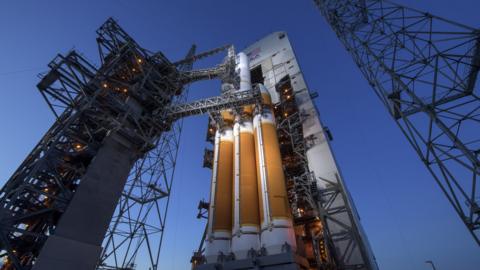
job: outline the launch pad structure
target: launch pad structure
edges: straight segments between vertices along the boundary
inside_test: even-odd
[[[97,41],[102,67],[97,68],[78,53],[74,51],[56,57],[49,65],[50,71],[45,74],[37,86],[57,120],[3,187],[0,193],[0,255],[4,261],[1,269],[107,269],[132,268],[140,250],[146,251],[150,268],[157,269],[181,129],[181,122],[174,122],[181,117],[202,113],[214,113],[222,109],[253,103],[259,98],[255,88],[238,94],[226,94],[185,104],[184,86],[195,81],[223,76],[226,80],[233,79],[232,59],[227,57],[224,62],[210,69],[191,71],[192,61],[225,50],[232,50],[231,45],[194,56],[195,46],[190,50],[185,59],[173,64],[161,53],[151,53],[140,46],[111,18],[97,30]],[[151,246],[149,238],[160,237],[156,248]]]
[[[152,270],[161,268],[159,261],[184,117],[208,113],[207,139],[213,146],[204,152],[204,167],[212,169],[210,202],[200,202],[198,217],[207,219],[206,228],[198,249],[191,258],[192,269],[341,269],[374,270],[378,267],[357,213],[330,147],[331,133],[321,122],[313,100],[318,94],[309,91],[286,32],[273,32],[238,53],[229,45],[198,54],[194,45],[182,60],[173,62],[160,52],[152,52],[142,47],[112,19],[108,19],[97,31],[100,68],[75,51],[55,57],[37,87],[57,119],[0,191],[0,270],[137,269],[138,258],[148,258],[141,266]],[[480,222],[477,179],[479,172],[477,128],[478,124],[479,99],[475,89],[480,63],[480,35],[478,30],[425,13],[380,0],[348,0],[328,1],[314,0],[316,4],[421,158],[477,242]],[[218,96],[187,102],[188,86],[198,80],[221,80],[221,89]],[[193,69],[193,62],[225,51],[226,55],[221,63],[206,69]]]
[[[267,136],[260,144],[278,153],[276,177],[265,167],[265,193],[283,195],[282,207],[286,220],[264,213],[262,219],[269,219],[271,229],[262,228],[262,234],[274,231],[268,241],[276,241],[279,231],[288,231],[288,243],[280,242],[244,252],[245,260],[235,259],[233,252],[213,254],[214,261],[208,261],[200,249],[192,259],[193,267],[237,267],[243,263],[251,264],[252,270],[260,261],[263,268],[277,269],[280,264],[289,265],[290,269],[318,267],[354,267],[358,269],[376,269],[376,265],[351,200],[345,189],[328,144],[329,132],[321,126],[315,106],[301,74],[286,34],[282,32],[273,33],[237,55],[231,45],[195,55],[194,45],[183,60],[171,62],[160,52],[152,53],[136,43],[112,18],[97,30],[97,41],[101,63],[99,69],[75,51],[56,57],[49,65],[50,71],[44,74],[37,87],[56,117],[54,124],[1,190],[0,197],[1,248],[0,255],[3,259],[2,269],[135,269],[138,256],[149,258],[148,268],[157,269],[182,126],[181,119],[187,116],[206,113],[210,115],[209,136],[228,125],[227,113],[234,117],[248,108],[260,113],[252,128],[265,130],[256,134],[263,137],[269,129],[277,146],[271,147]],[[187,85],[205,79],[219,79],[222,83],[221,95],[186,103]],[[228,52],[223,62],[211,68],[192,70],[193,62],[219,52]],[[263,198],[264,206],[273,202],[275,196]],[[269,154],[265,152],[265,166],[269,166]],[[272,180],[282,185],[272,190]],[[213,152],[206,150],[206,161]],[[268,212],[277,212],[275,204]],[[265,103],[266,96],[270,96],[269,103]],[[213,240],[206,235],[206,243]]]

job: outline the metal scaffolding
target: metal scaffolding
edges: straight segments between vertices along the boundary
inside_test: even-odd
[[[181,117],[208,112],[212,113],[226,106],[234,108],[240,104],[253,103],[259,95],[253,90],[240,96],[227,94],[201,102],[181,105],[186,101],[185,85],[198,80],[217,78],[235,81],[233,47],[229,46],[194,56],[194,47],[184,60],[172,64],[161,52],[152,53],[138,45],[113,19],[108,19],[97,31],[97,40],[101,63],[100,69],[96,67],[75,51],[56,57],[49,65],[50,71],[44,75],[37,86],[56,118],[55,123],[0,191],[0,258],[4,260],[0,269],[48,269],[53,266],[62,269],[68,264],[80,263],[101,269],[130,269],[135,267],[137,257],[143,254],[150,260],[141,266],[157,270],[181,130]],[[197,72],[190,71],[193,61],[229,48],[229,55],[218,67]],[[88,256],[79,256],[77,250],[87,250]],[[67,241],[73,245],[61,245]]]
[[[315,174],[309,164],[306,152],[317,143],[319,135],[304,136],[302,127],[309,116],[307,112],[299,110],[296,97],[293,93],[289,76],[286,76],[276,85],[276,89],[280,96],[280,102],[275,105],[275,112],[282,156],[284,165],[284,170],[287,180],[289,199],[294,219],[295,227],[302,227],[302,241],[311,245],[314,256],[306,256],[309,261],[310,266],[320,269],[377,269],[376,263],[369,253],[368,241],[364,238],[356,217],[357,213],[353,206],[352,201],[339,174],[335,173],[335,179],[327,179]],[[322,135],[325,140],[332,140],[327,128],[322,127]],[[325,183],[325,188],[319,188],[317,182]],[[318,113],[315,108],[314,113]]]
[[[480,30],[476,29],[427,13],[382,0],[314,0],[320,11],[351,55],[361,71],[432,175],[447,198],[476,241],[480,246],[480,223],[479,188],[477,182],[480,172],[480,148],[479,129],[480,101],[476,84],[480,61]]]
[[[287,186],[287,192],[295,226],[304,232],[300,233],[302,242],[311,245],[313,252],[311,258],[305,254],[300,254],[309,260],[309,267],[314,267],[318,269],[334,269],[335,264],[330,250],[332,243],[327,237],[328,233],[325,226],[326,222],[320,214],[318,200],[318,192],[314,174],[309,168],[307,156],[308,142],[304,137],[302,124],[305,120],[298,108],[297,104],[290,81],[290,77],[286,76],[276,86],[276,90],[279,94],[280,101],[275,105],[275,114],[277,122],[277,130]]]
[[[155,147],[138,160],[131,171],[102,245],[103,249],[97,269],[134,269],[139,266],[143,269],[158,269],[160,255],[167,217],[172,186],[174,178],[175,168],[184,119],[172,123],[170,130],[164,133],[155,143]],[[188,71],[192,69],[196,46],[192,46],[185,59],[191,59],[188,61],[184,61],[176,67],[180,71]],[[188,90],[186,86],[181,94],[175,97],[171,104],[184,104],[187,100]],[[137,257],[146,258],[140,266],[136,261]]]

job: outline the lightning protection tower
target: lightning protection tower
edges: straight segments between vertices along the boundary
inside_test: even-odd
[[[382,0],[314,0],[316,5],[356,63],[388,111],[431,174],[475,240],[480,246],[480,216],[478,179],[480,172],[480,144],[479,131],[480,101],[477,80],[480,62],[480,30],[427,13]]]

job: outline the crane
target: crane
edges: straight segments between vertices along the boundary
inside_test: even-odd
[[[480,30],[418,10],[402,6],[386,0],[313,0],[319,10],[352,57],[354,61],[420,158],[432,175],[440,188],[479,246],[480,244],[480,223],[479,188],[477,184],[480,172],[480,139],[479,135],[480,111],[479,91],[476,84],[480,62]]]

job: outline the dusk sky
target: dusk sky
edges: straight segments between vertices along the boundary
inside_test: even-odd
[[[63,0],[26,1],[0,1],[0,124],[0,185],[7,180],[55,120],[53,115],[36,88],[38,81],[37,74],[48,70],[47,65],[57,53],[65,53],[74,48],[95,63],[99,63],[94,31],[109,17],[113,17],[142,46],[152,51],[161,51],[172,61],[182,58],[193,42],[202,51],[233,43],[238,51],[273,31],[287,31],[309,88],[320,95],[315,101],[321,114],[321,119],[333,134],[332,147],[346,183],[354,200],[380,269],[391,270],[422,270],[431,269],[426,260],[433,260],[438,270],[480,270],[480,250],[420,160],[362,76],[351,58],[326,23],[311,0],[245,0],[241,1],[221,0],[130,1],[126,0],[69,1]],[[203,149],[209,145],[205,142],[206,116],[186,118],[169,214],[159,269],[190,269],[190,257],[199,244],[204,227],[204,221],[196,219],[198,200],[208,199],[211,171],[202,167]],[[480,27],[480,0],[438,0],[432,1],[398,0],[399,3],[475,27]],[[190,99],[218,95],[220,90],[218,81],[193,84],[190,89]],[[200,62],[196,67],[214,65],[220,60],[216,58]]]

